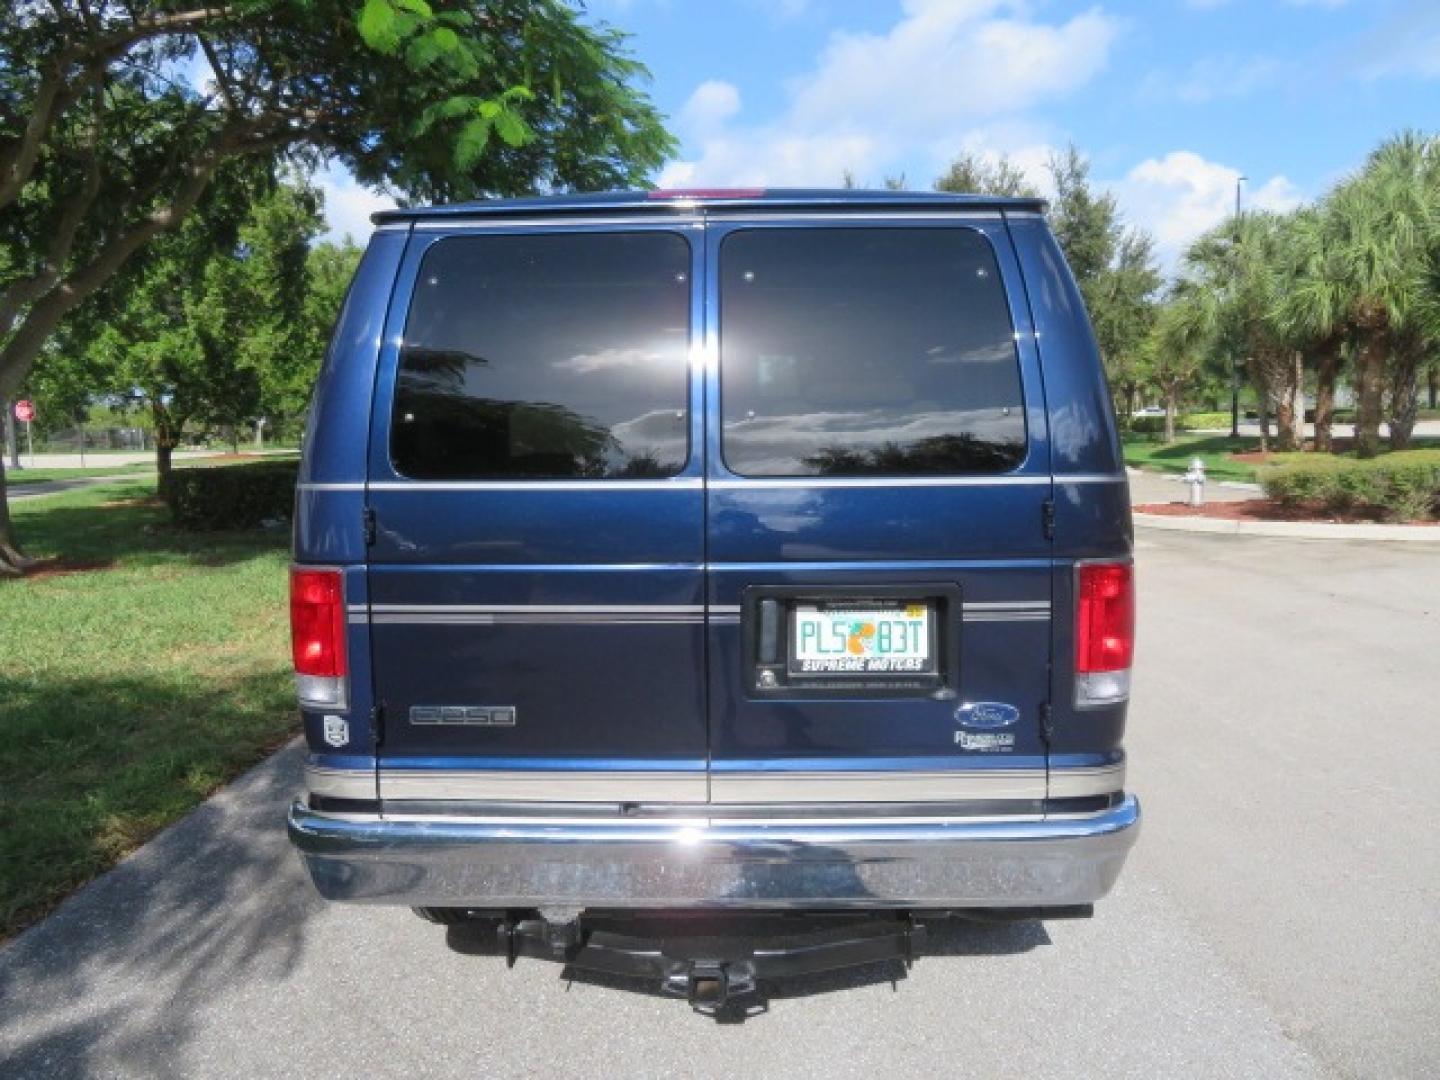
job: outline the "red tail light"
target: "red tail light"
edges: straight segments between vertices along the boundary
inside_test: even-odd
[[[339,678],[347,675],[347,658],[345,646],[346,617],[342,576],[340,570],[292,568],[290,604],[294,669],[297,675],[324,678]]]
[[[1134,646],[1135,612],[1133,568],[1130,563],[1079,563],[1076,576],[1076,705],[1094,706],[1118,703],[1128,698]]]
[[[1131,667],[1134,644],[1134,604],[1133,569],[1130,563],[1084,563],[1079,566],[1077,580],[1077,600],[1076,671],[1083,674],[1123,670]]]

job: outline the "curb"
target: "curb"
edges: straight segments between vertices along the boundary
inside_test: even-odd
[[[1207,518],[1192,518],[1140,513],[1133,513],[1135,526],[1160,530],[1227,535],[1258,536],[1296,539],[1353,541],[1357,540],[1394,541],[1440,546],[1440,527],[1373,524],[1323,524],[1299,522],[1265,522]]]

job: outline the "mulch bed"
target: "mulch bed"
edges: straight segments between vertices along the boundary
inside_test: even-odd
[[[1283,506],[1266,498],[1229,502],[1212,502],[1196,509],[1182,502],[1140,504],[1132,508],[1135,512],[1165,516],[1247,521],[1320,523],[1325,524],[1404,524],[1433,527],[1440,524],[1434,521],[1404,522],[1387,522],[1377,516],[1360,514],[1337,515],[1319,506]]]

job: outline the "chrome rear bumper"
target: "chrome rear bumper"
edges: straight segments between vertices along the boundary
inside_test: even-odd
[[[288,830],[321,894],[332,900],[431,906],[494,908],[868,908],[1046,907],[1091,904],[1110,890],[1139,831],[1139,801],[1128,795],[1116,806],[1094,814],[1019,820],[987,819],[737,822],[721,819],[672,821],[408,818],[325,814],[295,803],[289,815]]]

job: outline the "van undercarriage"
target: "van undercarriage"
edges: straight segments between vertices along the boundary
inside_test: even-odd
[[[521,956],[564,964],[568,974],[581,973],[647,982],[664,994],[685,999],[698,1011],[714,1015],[763,1007],[763,987],[772,981],[895,962],[907,969],[928,950],[929,928],[946,919],[985,922],[1089,918],[1092,904],[1042,908],[776,912],[720,912],[592,910],[496,910],[461,908],[416,908],[421,917],[448,927],[452,945],[466,952],[502,955],[510,968]]]

